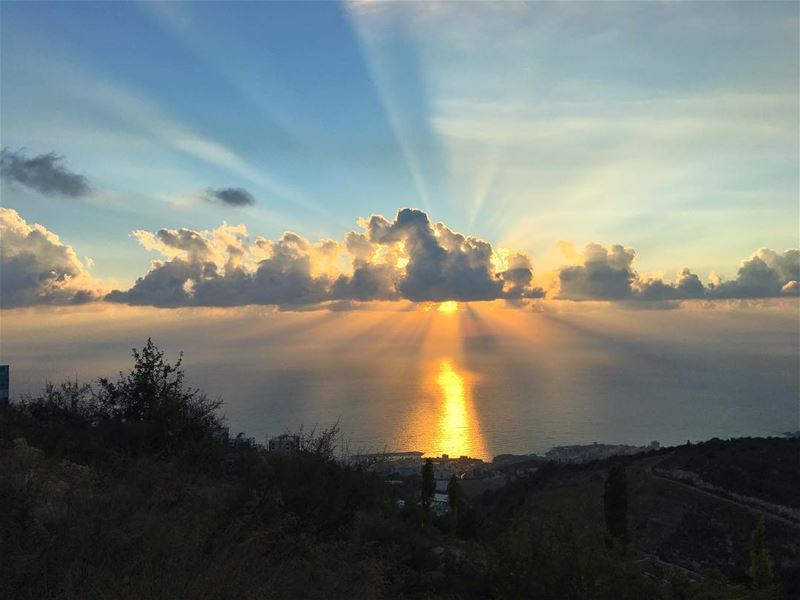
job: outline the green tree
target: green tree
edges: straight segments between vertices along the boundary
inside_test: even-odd
[[[116,383],[102,377],[99,381],[99,401],[107,418],[113,423],[123,424],[127,444],[131,449],[172,452],[206,440],[221,429],[222,423],[215,411],[222,405],[221,400],[212,400],[198,390],[185,386],[181,354],[174,365],[169,362],[149,337],[142,351],[133,349],[134,367],[128,374],[121,373]]]
[[[435,493],[435,484],[432,459],[426,459],[421,471],[422,477],[421,502],[423,506],[427,511],[430,507]]]
[[[776,597],[776,588],[773,576],[773,571],[772,564],[766,544],[765,524],[764,517],[760,516],[754,529],[751,535],[750,548],[750,565],[747,572],[752,581],[752,589],[758,592],[757,597],[759,598],[770,599]]]
[[[610,544],[617,542],[621,543],[624,547],[627,543],[627,516],[628,500],[627,479],[624,465],[618,464],[612,464],[609,469],[604,491],[604,506],[605,520]]]

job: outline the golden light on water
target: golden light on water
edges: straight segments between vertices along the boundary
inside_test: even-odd
[[[436,448],[436,453],[447,453],[455,456],[466,455],[481,457],[486,454],[478,420],[472,404],[471,383],[468,374],[459,372],[450,359],[442,359],[438,364],[435,378],[438,394],[437,424],[431,448]]]
[[[437,377],[437,383],[441,391],[443,406],[440,426],[447,432],[464,430],[468,425],[467,413],[465,405],[466,400],[464,380],[453,368],[450,360],[443,360],[440,365]]]
[[[454,314],[458,309],[458,303],[455,301],[446,301],[438,304],[438,311],[445,314]]]

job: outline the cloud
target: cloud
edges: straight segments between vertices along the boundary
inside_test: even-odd
[[[632,286],[637,276],[632,268],[635,250],[618,245],[614,245],[607,249],[599,244],[592,243],[587,245],[584,251],[582,265],[562,267],[559,272],[560,291],[558,297],[571,300],[627,300],[634,294]]]
[[[84,176],[70,171],[63,165],[63,157],[52,152],[28,158],[22,150],[14,151],[4,147],[0,153],[0,173],[4,179],[13,184],[19,184],[45,195],[54,196],[65,196],[76,198],[88,195],[91,190]]]
[[[0,207],[0,278],[0,307],[10,308],[45,304],[58,305],[80,304],[100,299],[99,285],[93,280],[71,246],[63,244],[57,236],[39,224],[30,225],[14,210]]]
[[[201,232],[185,229],[176,230],[162,229],[155,233],[136,230],[133,234],[146,249],[161,253],[167,259],[154,261],[150,271],[126,291],[115,290],[106,296],[107,301],[164,307],[197,306],[237,306],[254,304],[273,305],[302,305],[317,304],[331,299],[329,291],[332,281],[330,274],[313,274],[315,263],[324,263],[327,256],[339,246],[327,239],[315,244],[290,231],[274,241],[259,236],[251,244],[245,227],[223,224],[219,229]]]
[[[89,259],[82,263],[71,247],[40,225],[30,225],[13,209],[0,209],[2,261],[0,305],[5,308],[43,304],[74,304],[98,300],[156,307],[273,305],[285,310],[304,310],[322,306],[342,311],[375,301],[459,302],[505,300],[509,307],[521,307],[547,295],[535,282],[531,258],[523,252],[493,247],[488,241],[456,232],[417,209],[401,209],[392,221],[378,214],[359,221],[360,230],[346,232],[341,241],[325,239],[314,242],[290,231],[275,239],[250,236],[245,226],[226,224],[207,232],[189,229],[134,230],[131,234],[145,249],[158,255],[148,271],[127,290],[115,290],[103,296],[88,271]],[[741,263],[735,279],[721,282],[718,278],[706,284],[688,268],[682,269],[674,280],[640,276],[635,269],[635,250],[621,245],[603,246],[594,242],[575,255],[580,264],[564,266],[556,271],[557,286],[547,297],[575,301],[609,301],[636,308],[676,308],[681,301],[771,298],[800,296],[800,251],[794,248],[781,253],[763,248]]]
[[[480,239],[455,232],[441,223],[432,224],[424,212],[413,209],[402,209],[392,223],[380,216],[372,216],[367,223],[367,237],[373,244],[392,247],[402,246],[407,261],[404,270],[397,282],[397,290],[404,298],[414,301],[444,301],[449,300],[474,301],[524,297],[527,293],[534,297],[542,291],[531,288],[532,274],[529,261],[522,264],[517,261],[515,274],[508,270],[497,272],[492,261],[494,252],[490,243]]]
[[[693,299],[702,299],[706,294],[706,290],[699,277],[685,267],[680,273],[677,281],[673,283],[659,278],[653,278],[637,282],[636,297],[641,300],[658,302]]]
[[[776,297],[798,295],[800,276],[800,251],[793,249],[787,250],[782,254],[766,248],[762,248],[741,264],[735,280],[722,282],[709,286],[708,296],[712,298],[738,298],[743,299]]]
[[[157,232],[135,231],[134,235],[146,249],[160,253],[164,259],[154,261],[151,270],[126,291],[115,290],[105,298],[109,301],[170,307],[195,305],[222,306],[265,304],[284,306],[303,306],[329,302],[343,303],[405,299],[417,302],[456,300],[463,301],[534,298],[543,297],[544,291],[532,285],[533,275],[530,259],[525,254],[494,250],[487,241],[457,233],[441,223],[432,223],[423,211],[403,208],[392,221],[375,214],[363,223],[363,232],[349,231],[342,242],[324,240],[314,243],[289,231],[275,241],[260,237],[250,242],[245,228],[226,225],[212,231],[174,230],[164,229]]]
[[[228,206],[236,207],[251,206],[255,204],[255,199],[251,193],[242,188],[208,188],[205,193],[205,199],[211,202],[219,203]]]
[[[654,306],[672,308],[675,302],[698,299],[750,299],[773,298],[800,295],[800,251],[793,249],[787,250],[782,254],[763,247],[740,265],[735,280],[712,282],[705,286],[698,276],[686,268],[681,270],[676,281],[668,281],[661,278],[640,278],[633,268],[635,253],[633,249],[615,245],[608,248],[593,243],[586,246],[582,259],[582,264],[559,268],[558,275],[560,287],[557,298],[572,300],[608,300],[632,303],[650,303]]]

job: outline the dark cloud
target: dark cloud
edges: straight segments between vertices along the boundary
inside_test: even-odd
[[[634,250],[617,244],[607,249],[600,245],[592,243],[584,249],[584,265],[562,267],[559,272],[560,289],[559,298],[573,300],[627,300],[633,295],[633,283],[637,278],[632,266],[635,255]]]
[[[611,300],[625,302],[631,305],[647,303],[652,307],[673,308],[678,301],[700,299],[756,299],[800,295],[800,250],[790,249],[781,254],[769,249],[760,249],[751,258],[744,261],[738,270],[736,279],[704,285],[698,276],[687,269],[682,270],[677,280],[673,282],[658,278],[641,279],[633,269],[634,251],[618,245],[606,249],[597,244],[589,244],[585,250],[582,265],[562,267],[559,271],[560,290],[558,298],[574,300]]]
[[[203,280],[206,273],[203,263],[197,262],[191,262],[178,258],[167,262],[154,264],[152,269],[143,277],[138,279],[130,290],[125,292],[117,290],[110,292],[105,299],[112,302],[120,302],[133,305],[149,305],[161,307],[175,307],[186,306],[192,303],[191,288],[190,282]]]
[[[19,184],[43,194],[56,196],[81,197],[88,195],[91,191],[85,176],[71,172],[63,166],[63,157],[54,153],[42,154],[28,159],[23,150],[14,151],[4,147],[0,153],[0,174],[7,181],[13,184]]]
[[[156,234],[156,238],[163,244],[168,247],[187,252],[192,256],[201,257],[210,255],[212,250],[208,242],[198,233],[192,230],[183,228],[178,230],[169,230],[165,229],[159,230]]]
[[[396,287],[395,278],[396,269],[390,265],[382,264],[376,265],[364,264],[354,268],[353,276],[340,275],[335,281],[331,291],[332,297],[338,300],[355,300],[359,301],[380,300],[395,300],[401,297]]]
[[[209,201],[223,204],[229,206],[236,207],[251,206],[255,204],[255,197],[249,192],[242,188],[208,188],[205,194],[205,198]]]
[[[0,207],[0,307],[9,308],[47,304],[62,305],[86,303],[100,298],[95,283],[71,247],[60,242],[58,237],[40,225],[30,225],[14,210]]]
[[[655,302],[672,301],[694,299],[700,299],[705,296],[706,290],[699,277],[688,269],[683,269],[677,282],[668,282],[661,279],[649,279],[639,282],[636,291],[636,299],[641,300]]]
[[[402,209],[392,223],[380,216],[371,216],[367,226],[367,239],[377,245],[402,244],[408,262],[396,284],[397,290],[404,298],[414,301],[444,301],[448,300],[473,301],[523,297],[529,294],[533,297],[543,296],[543,291],[530,287],[531,277],[526,278],[524,273],[496,273],[492,261],[494,253],[491,244],[483,240],[455,232],[441,223],[432,224],[424,212],[414,209]],[[530,270],[530,261],[520,268]]]
[[[749,259],[744,261],[738,269],[736,280],[724,281],[710,286],[708,292],[709,298],[731,298],[744,299],[777,297],[785,295],[798,295],[798,281],[800,281],[800,251],[793,249],[788,250],[781,254],[768,249],[760,249]]]
[[[504,283],[504,294],[506,299],[510,300],[542,298],[545,296],[545,291],[541,288],[532,286],[533,274],[531,262],[527,255],[520,253],[515,253],[507,258],[507,263],[508,267],[505,271],[501,271],[498,275]]]

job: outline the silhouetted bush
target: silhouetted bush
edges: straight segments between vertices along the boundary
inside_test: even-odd
[[[212,400],[198,390],[187,387],[184,382],[184,373],[181,368],[182,354],[174,365],[169,363],[162,352],[149,338],[141,351],[133,349],[134,367],[128,374],[120,373],[116,383],[101,377],[96,400],[104,417],[115,429],[115,437],[126,450],[173,453],[180,451],[197,451],[213,439],[215,434],[222,430],[222,424],[216,412],[222,404],[222,400]]]

